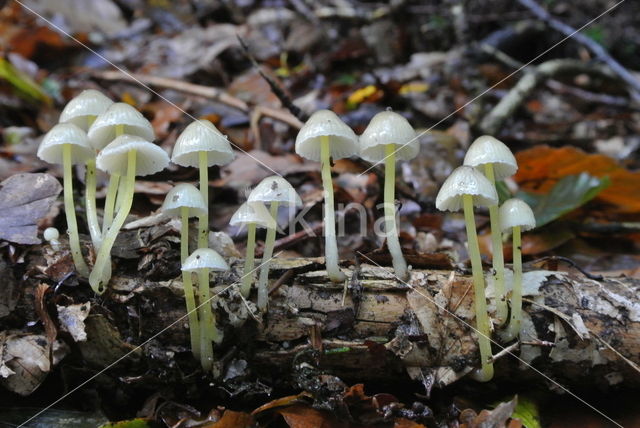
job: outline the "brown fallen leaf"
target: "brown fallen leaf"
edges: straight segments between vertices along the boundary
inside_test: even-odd
[[[12,176],[0,183],[0,238],[9,241],[20,244],[37,244],[41,242],[37,235],[37,222],[46,215],[62,190],[62,186],[53,176],[43,173],[25,173]]]
[[[207,424],[201,426],[201,428],[248,428],[253,426],[253,418],[250,414],[242,412],[237,412],[229,410],[225,410],[223,415],[221,419],[216,422],[211,423]]]
[[[341,428],[349,426],[338,422],[327,413],[312,408],[307,406],[299,405],[294,405],[279,410],[278,412],[284,419],[290,428]]]

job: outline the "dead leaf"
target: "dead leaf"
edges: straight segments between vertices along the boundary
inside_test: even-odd
[[[222,417],[219,421],[209,424],[202,425],[202,428],[248,428],[253,426],[253,418],[250,414],[242,412],[237,412],[226,409]]]
[[[394,428],[428,428],[424,425],[404,418],[399,418],[395,420]]]
[[[276,399],[269,402],[255,409],[251,414],[256,415],[265,411],[281,407],[297,404],[308,398],[311,398],[311,395],[307,392],[303,392],[297,395],[288,396]]]
[[[279,410],[278,413],[282,415],[285,421],[290,428],[339,428],[345,426],[336,422],[328,413],[317,410],[307,406],[299,405],[294,405]]]
[[[44,326],[45,329],[48,346],[55,341],[57,334],[57,329],[47,310],[46,303],[46,294],[50,288],[47,284],[41,283],[36,287],[35,298],[35,310]]]
[[[0,337],[0,344],[2,359],[0,366],[0,383],[9,390],[23,396],[29,395],[39,387],[52,367],[49,357],[48,344],[46,338],[41,335],[16,335],[8,335],[4,341],[4,337]],[[61,341],[56,340],[53,344],[53,365],[57,364],[69,351],[68,347]]]
[[[0,239],[2,239],[20,244],[37,244],[41,242],[37,235],[37,222],[47,214],[62,190],[62,186],[53,176],[43,173],[32,174],[25,173],[12,176],[0,183]]]
[[[85,326],[84,321],[90,313],[90,302],[85,302],[87,303],[76,304],[65,306],[57,306],[58,318],[60,324],[61,330],[69,332],[76,342],[87,340],[87,335],[85,331]]]

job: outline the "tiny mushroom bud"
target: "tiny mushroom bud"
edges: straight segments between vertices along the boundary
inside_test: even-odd
[[[107,231],[97,256],[96,262],[89,278],[89,282],[96,293],[101,294],[105,291],[110,278],[110,254],[117,235],[122,227],[131,208],[134,194],[135,179],[136,175],[143,176],[156,173],[164,169],[169,163],[169,157],[162,148],[140,137],[129,135],[122,135],[116,139],[102,150],[98,156],[96,162],[98,168],[111,174],[125,175],[122,200],[121,206],[112,224]]]
[[[59,230],[53,227],[48,227],[50,228],[45,229],[43,233],[43,237],[45,241],[49,242],[51,248],[55,251],[59,251],[61,247],[59,239]]]
[[[279,176],[271,176],[262,180],[249,195],[248,202],[261,202],[265,204],[270,204],[270,213],[275,222],[274,227],[268,227],[260,270],[258,286],[258,294],[257,305],[259,309],[265,310],[268,302],[268,293],[267,286],[268,280],[269,264],[272,257],[276,233],[278,209],[280,205],[295,207],[301,206],[302,202],[299,196],[287,180]]]
[[[155,137],[151,123],[138,111],[133,107],[125,103],[118,102],[113,104],[103,113],[99,115],[89,129],[88,134],[90,143],[94,147],[96,151],[100,151],[117,137],[127,134],[140,137],[148,141],[153,141]],[[110,175],[104,209],[102,232],[103,236],[105,235],[112,222],[116,203],[116,196],[119,188],[120,172],[113,172]]]
[[[185,183],[177,185],[169,191],[161,208],[162,212],[168,215],[181,217],[181,262],[184,263],[188,256],[189,252],[188,248],[189,236],[189,217],[206,214],[207,208],[201,194],[195,186]],[[201,348],[200,326],[196,309],[195,296],[192,283],[191,273],[185,271],[182,276],[183,278],[183,287],[184,291],[190,330],[191,346],[193,354],[199,359]]]
[[[475,379],[482,381],[489,381],[493,376],[493,369],[490,339],[490,329],[486,303],[484,280],[474,217],[474,206],[487,206],[496,205],[498,198],[497,193],[493,185],[479,172],[468,166],[462,166],[455,169],[443,184],[436,198],[436,208],[443,211],[458,211],[463,208],[468,241],[468,250],[471,261],[475,298],[476,324],[481,360],[481,370],[475,373]]]
[[[511,151],[505,144],[493,137],[485,135],[477,138],[470,146],[464,158],[464,165],[471,166],[481,170],[495,187],[495,181],[514,175],[517,170],[517,162]],[[498,204],[489,206],[492,241],[493,265],[496,300],[496,317],[499,325],[503,324],[507,317],[507,308],[504,283],[504,264]]]
[[[88,89],[83,91],[66,105],[61,114],[59,120],[60,123],[72,123],[87,132],[97,117],[99,115],[104,113],[114,102],[99,91],[92,89]],[[96,205],[96,172],[95,155],[86,161],[85,189],[85,205],[88,226],[94,248],[96,252],[98,250],[102,240],[102,232],[98,221]]]
[[[298,155],[313,161],[320,161],[325,202],[324,211],[325,245],[325,257],[327,273],[332,282],[343,282],[347,276],[340,270],[338,262],[338,253],[335,229],[335,219],[333,191],[333,184],[331,176],[331,159],[338,159],[355,155],[358,151],[358,138],[352,130],[334,113],[328,110],[320,110],[313,114],[298,133],[295,144],[295,150]]]
[[[44,161],[54,164],[62,164],[64,173],[63,177],[64,201],[71,251],[75,266],[79,274],[85,277],[89,275],[89,269],[83,258],[80,247],[73,195],[72,165],[82,164],[96,155],[90,145],[85,132],[73,124],[67,123],[56,125],[45,135],[37,151],[37,156]]]
[[[216,271],[227,271],[229,267],[224,259],[214,250],[207,248],[200,248],[193,252],[182,264],[182,271],[188,273],[198,273],[199,282],[199,307],[201,326],[200,356],[202,366],[204,370],[211,370],[213,366],[213,352],[212,341],[218,342],[222,340],[221,334],[217,331],[215,318],[213,316],[209,285],[209,274],[211,270]]]
[[[360,137],[360,156],[370,162],[385,162],[384,212],[387,246],[391,255],[395,273],[401,280],[406,281],[409,275],[406,262],[402,254],[396,222],[395,197],[395,178],[396,160],[412,160],[419,152],[419,143],[413,128],[404,117],[391,111],[384,111],[375,115],[363,133]]]
[[[500,227],[503,232],[512,231],[513,261],[513,287],[511,301],[511,313],[509,325],[504,339],[511,340],[519,335],[522,316],[522,268],[521,245],[521,232],[535,228],[536,224],[535,218],[533,212],[527,203],[515,197],[504,202],[500,209]]]

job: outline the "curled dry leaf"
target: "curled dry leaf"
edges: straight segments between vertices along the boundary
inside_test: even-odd
[[[85,303],[77,304],[66,306],[57,306],[58,318],[60,324],[61,330],[69,332],[76,342],[87,340],[87,335],[85,331],[85,326],[84,321],[90,313],[90,302]]]

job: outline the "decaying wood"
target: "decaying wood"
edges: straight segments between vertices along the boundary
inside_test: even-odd
[[[355,272],[350,268],[348,290],[327,280],[321,259],[273,260],[272,284],[278,285],[271,294],[269,313],[258,323],[250,313],[255,307],[239,298],[232,285],[239,279],[239,271],[224,273],[216,279],[214,307],[221,325],[226,325],[224,342],[217,348],[221,365],[244,360],[259,378],[288,380],[303,361],[347,380],[375,380],[396,381],[410,377],[430,387],[451,384],[477,366],[476,336],[473,330],[473,288],[469,276],[445,270],[414,270],[407,286],[393,278],[390,268],[363,264]],[[627,278],[606,278],[601,281],[589,279],[578,272],[536,270],[525,273],[525,311],[521,346],[500,342],[500,329],[494,332],[494,353],[500,356],[496,362],[497,380],[528,379],[551,383],[528,365],[565,386],[586,386],[637,385],[640,378],[638,370],[640,343],[640,305],[635,297],[640,289],[640,281]],[[136,283],[126,278],[116,277],[113,286],[124,302],[137,292],[156,302],[165,309],[140,314],[142,339],[184,314],[178,280],[159,283]],[[184,320],[168,332],[172,345],[189,343]],[[238,271],[242,265],[239,260],[233,265]],[[508,346],[511,353],[499,351]],[[166,299],[171,293],[174,304]],[[160,340],[168,347],[167,338]],[[159,293],[162,288],[172,291]]]

